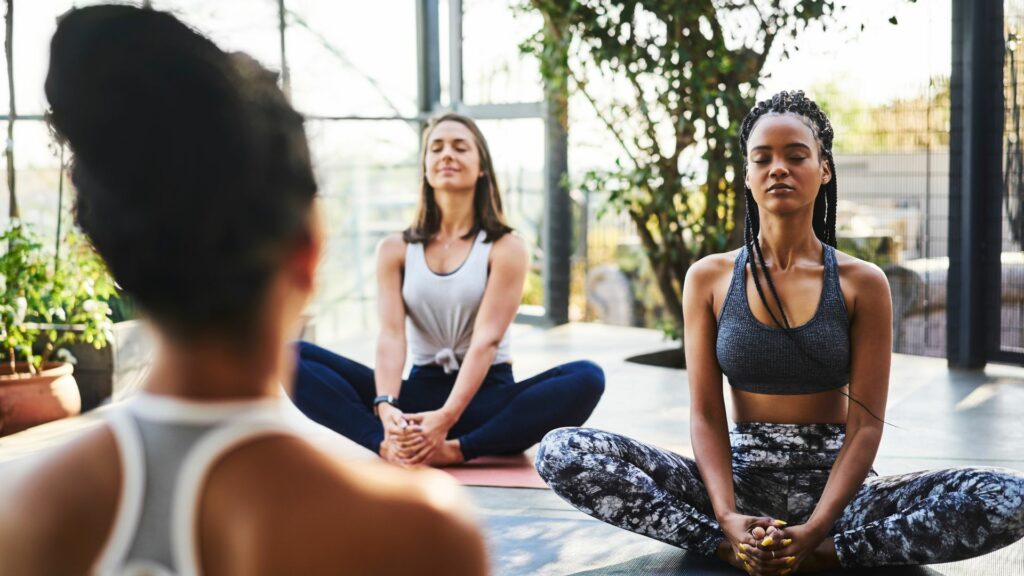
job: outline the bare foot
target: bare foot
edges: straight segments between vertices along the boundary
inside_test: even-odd
[[[385,438],[380,444],[379,451],[379,455],[384,461],[401,466],[407,466],[404,459],[404,455],[400,451],[397,443],[392,439]]]
[[[427,464],[437,467],[442,467],[462,463],[465,459],[462,453],[460,444],[458,440],[446,440],[428,459]]]

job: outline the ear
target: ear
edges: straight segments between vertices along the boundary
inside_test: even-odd
[[[744,163],[744,182],[747,188],[751,188],[750,183],[750,179],[749,172],[746,168],[746,163]]]
[[[822,162],[821,179],[822,185],[829,183],[831,181],[832,177],[831,163],[827,159]]]
[[[293,283],[300,289],[309,294],[313,293],[315,286],[316,273],[321,257],[324,240],[324,234],[319,211],[314,203],[309,215],[309,223],[307,231],[303,238],[295,246],[290,262],[290,273]]]

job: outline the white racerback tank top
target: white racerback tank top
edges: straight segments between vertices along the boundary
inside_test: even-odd
[[[104,576],[191,576],[199,574],[199,561],[195,539],[196,514],[207,472],[225,454],[246,441],[265,435],[295,434],[284,420],[284,401],[280,398],[218,402],[200,402],[142,393],[106,414],[117,444],[123,471],[123,488],[112,532],[94,567],[94,574]]]
[[[457,371],[469,347],[474,323],[484,294],[489,273],[488,260],[493,244],[484,242],[487,232],[480,230],[465,261],[452,273],[438,274],[429,269],[426,261],[423,243],[407,243],[402,293],[407,315],[407,338],[414,365],[439,364],[448,373]],[[493,364],[508,362],[510,358],[509,330],[505,331],[494,359]]]

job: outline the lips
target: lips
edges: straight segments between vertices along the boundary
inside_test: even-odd
[[[776,184],[769,187],[768,192],[792,191],[794,190],[791,186],[782,184]]]

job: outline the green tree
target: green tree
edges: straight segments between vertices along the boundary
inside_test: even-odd
[[[830,25],[838,9],[833,0],[528,0],[526,7],[543,15],[543,28],[523,44],[523,50],[539,57],[549,100],[563,119],[569,93],[578,93],[589,101],[621,151],[613,169],[588,173],[580,188],[610,194],[608,208],[626,212],[635,224],[672,322],[665,328],[676,337],[682,336],[683,316],[681,295],[683,280],[689,267],[701,257],[741,244],[744,207],[737,194],[743,191],[743,158],[738,146],[738,126],[755,101],[767,57],[787,56],[797,35],[810,24]]]

